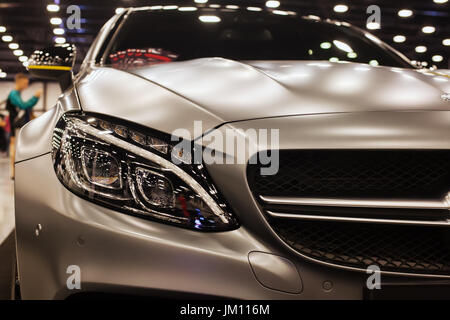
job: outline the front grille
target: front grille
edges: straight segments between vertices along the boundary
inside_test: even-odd
[[[449,219],[450,211],[446,209],[385,209],[381,207],[367,208],[323,207],[325,206],[275,204],[263,201],[259,196],[303,198],[374,199],[442,200],[450,191],[450,151],[440,150],[281,150],[279,156],[279,172],[272,176],[264,176],[260,174],[260,165],[249,164],[247,170],[248,185],[265,213],[270,212],[290,214],[291,218],[276,218],[268,214],[267,218],[270,224],[283,241],[303,255],[321,261],[343,266],[364,269],[371,265],[377,265],[384,271],[425,274],[450,275],[450,227],[419,225],[427,221],[438,221],[444,223]],[[406,224],[368,223],[363,223],[336,221],[322,221],[319,216],[357,218],[392,219],[418,223],[414,225]],[[298,217],[292,218],[294,214],[312,217],[318,220],[302,220]]]
[[[450,151],[424,151],[360,150],[281,150],[279,156],[279,170],[277,174],[272,176],[266,176],[260,175],[260,165],[248,165],[248,180],[251,190],[257,195],[333,198],[350,198],[354,197],[377,198],[441,198],[450,191]]]
[[[438,228],[418,226],[408,226],[348,223],[336,222],[298,221],[275,219],[270,222],[277,234],[290,246],[304,255],[314,259],[345,266],[365,269],[371,265],[377,265],[383,271],[426,274],[450,275],[450,236],[449,229],[445,227]]]

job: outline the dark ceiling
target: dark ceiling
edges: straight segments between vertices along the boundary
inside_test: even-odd
[[[378,5],[381,10],[381,29],[371,32],[400,51],[412,60],[427,61],[430,65],[434,64],[441,68],[450,68],[450,62],[449,58],[450,46],[444,46],[442,40],[450,38],[450,1],[439,5],[431,0],[380,0],[374,1],[360,0],[280,0],[281,6],[277,9],[297,11],[299,15],[312,15],[345,21],[360,27],[365,28],[368,15],[366,11],[367,7],[374,4]],[[179,1],[163,0],[79,0],[75,1],[65,0],[12,0],[0,2],[0,25],[7,28],[6,33],[0,33],[0,36],[7,34],[14,38],[13,42],[18,43],[26,56],[30,55],[35,49],[51,45],[54,41],[53,27],[49,21],[51,17],[61,17],[64,22],[67,17],[66,8],[70,5],[78,5],[81,9],[81,29],[73,31],[66,29],[65,36],[68,42],[76,44],[78,51],[78,62],[82,59],[101,26],[113,15],[117,7],[128,7],[171,4],[184,5],[208,6],[212,4],[265,7],[266,0],[210,0],[205,4],[197,4],[192,0]],[[15,73],[26,71],[6,42],[0,40],[0,69],[7,73],[7,79],[11,79]],[[397,13],[399,9],[412,9],[414,14],[409,18],[400,18]],[[348,6],[348,11],[344,13],[337,13],[332,10],[336,4],[344,4]],[[47,11],[46,6],[52,3],[59,3],[60,8],[59,12],[52,13]],[[425,34],[421,30],[424,25],[435,26],[436,30],[433,34]],[[402,43],[393,43],[393,37],[398,34],[406,36],[406,41]],[[417,45],[423,45],[427,47],[427,52],[419,54],[414,51]],[[444,58],[441,63],[432,62],[433,55],[440,55]]]

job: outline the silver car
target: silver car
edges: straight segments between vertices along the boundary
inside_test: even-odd
[[[77,48],[68,44],[36,51],[29,62],[29,71],[36,77],[59,80],[63,91],[54,108],[25,126],[19,134],[16,159],[15,197],[18,281],[23,299],[54,299],[128,296],[260,299],[350,299],[404,297],[445,297],[450,281],[450,129],[449,77],[438,70],[420,68],[374,36],[347,23],[300,16],[294,12],[201,8],[174,10],[148,7],[127,9],[111,18],[100,32],[76,74],[71,71]]]

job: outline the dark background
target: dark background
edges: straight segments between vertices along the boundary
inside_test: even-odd
[[[371,30],[371,32],[413,60],[426,61],[430,64],[434,64],[441,68],[450,68],[450,62],[449,57],[450,47],[442,45],[442,40],[450,37],[450,1],[444,4],[437,4],[430,0],[381,0],[375,1],[361,0],[280,0],[281,6],[277,9],[297,11],[300,16],[313,14],[320,17],[341,20],[365,28],[367,16],[366,10],[369,5],[377,4],[381,9],[381,30]],[[80,6],[82,19],[81,30],[66,30],[65,36],[68,42],[76,44],[78,51],[78,63],[81,61],[102,25],[114,14],[117,7],[161,5],[208,6],[212,4],[228,5],[233,4],[243,7],[250,5],[265,8],[265,0],[209,0],[205,5],[196,5],[193,0],[180,1],[176,0],[74,0],[18,0],[0,1],[0,25],[7,27],[7,32],[1,35],[8,34],[14,37],[13,41],[18,43],[26,56],[30,55],[35,49],[51,45],[54,41],[53,26],[49,21],[51,17],[61,17],[65,26],[66,10],[67,6],[74,4]],[[0,40],[0,68],[8,74],[7,79],[11,80],[15,73],[26,71],[21,63],[8,47],[8,44]],[[397,15],[398,9],[411,9],[415,13],[409,18],[401,18]],[[47,12],[46,5],[54,2],[60,3],[60,11],[56,13]],[[346,4],[350,9],[345,13],[335,13],[332,8],[337,4]],[[432,34],[423,34],[421,28],[426,25],[431,25],[436,28],[436,32]],[[398,34],[406,35],[406,42],[399,44],[393,42],[392,37]],[[419,54],[414,51],[417,45],[425,45],[428,49],[427,53]],[[431,57],[437,54],[442,55],[445,59],[439,63],[432,62]]]

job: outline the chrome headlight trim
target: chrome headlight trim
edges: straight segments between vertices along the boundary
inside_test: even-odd
[[[236,219],[210,179],[203,165],[174,164],[170,160],[170,154],[163,155],[167,148],[138,145],[146,139],[136,139],[137,135],[141,134],[145,137],[155,135],[154,141],[167,143],[169,151],[173,148],[170,136],[138,125],[127,123],[122,120],[103,115],[70,112],[63,115],[55,128],[53,140],[53,158],[55,170],[60,181],[72,192],[90,201],[127,213],[154,220],[162,221],[197,230],[210,231],[221,231],[234,229],[239,226]],[[99,148],[99,154],[107,154],[100,148],[111,148],[115,154],[110,153],[112,158],[118,158],[124,168],[120,167],[119,174],[127,191],[122,194],[118,193],[112,195],[107,189],[92,183],[88,183],[82,178],[80,179],[77,169],[80,165],[77,157],[71,154],[74,144],[73,139],[77,139],[77,149],[86,148],[85,144],[93,144]],[[142,188],[137,188],[137,180],[132,167],[137,167],[141,161],[144,169],[157,170],[155,177],[161,174],[173,183],[168,175],[178,181],[180,186],[177,190],[186,190],[190,197],[181,196],[180,201],[185,203],[178,204],[178,210],[183,212],[185,216],[173,216],[165,207],[158,211],[154,206],[142,203],[139,192],[143,193]],[[195,211],[199,214],[194,223],[188,213]],[[132,137],[124,134],[124,127],[131,132],[138,132]],[[118,133],[111,129],[115,125],[121,128]],[[204,206],[192,207],[200,201]],[[64,168],[58,168],[64,158]],[[63,172],[67,168],[68,175]],[[119,206],[119,202],[125,202]],[[161,138],[165,135],[166,139]]]

